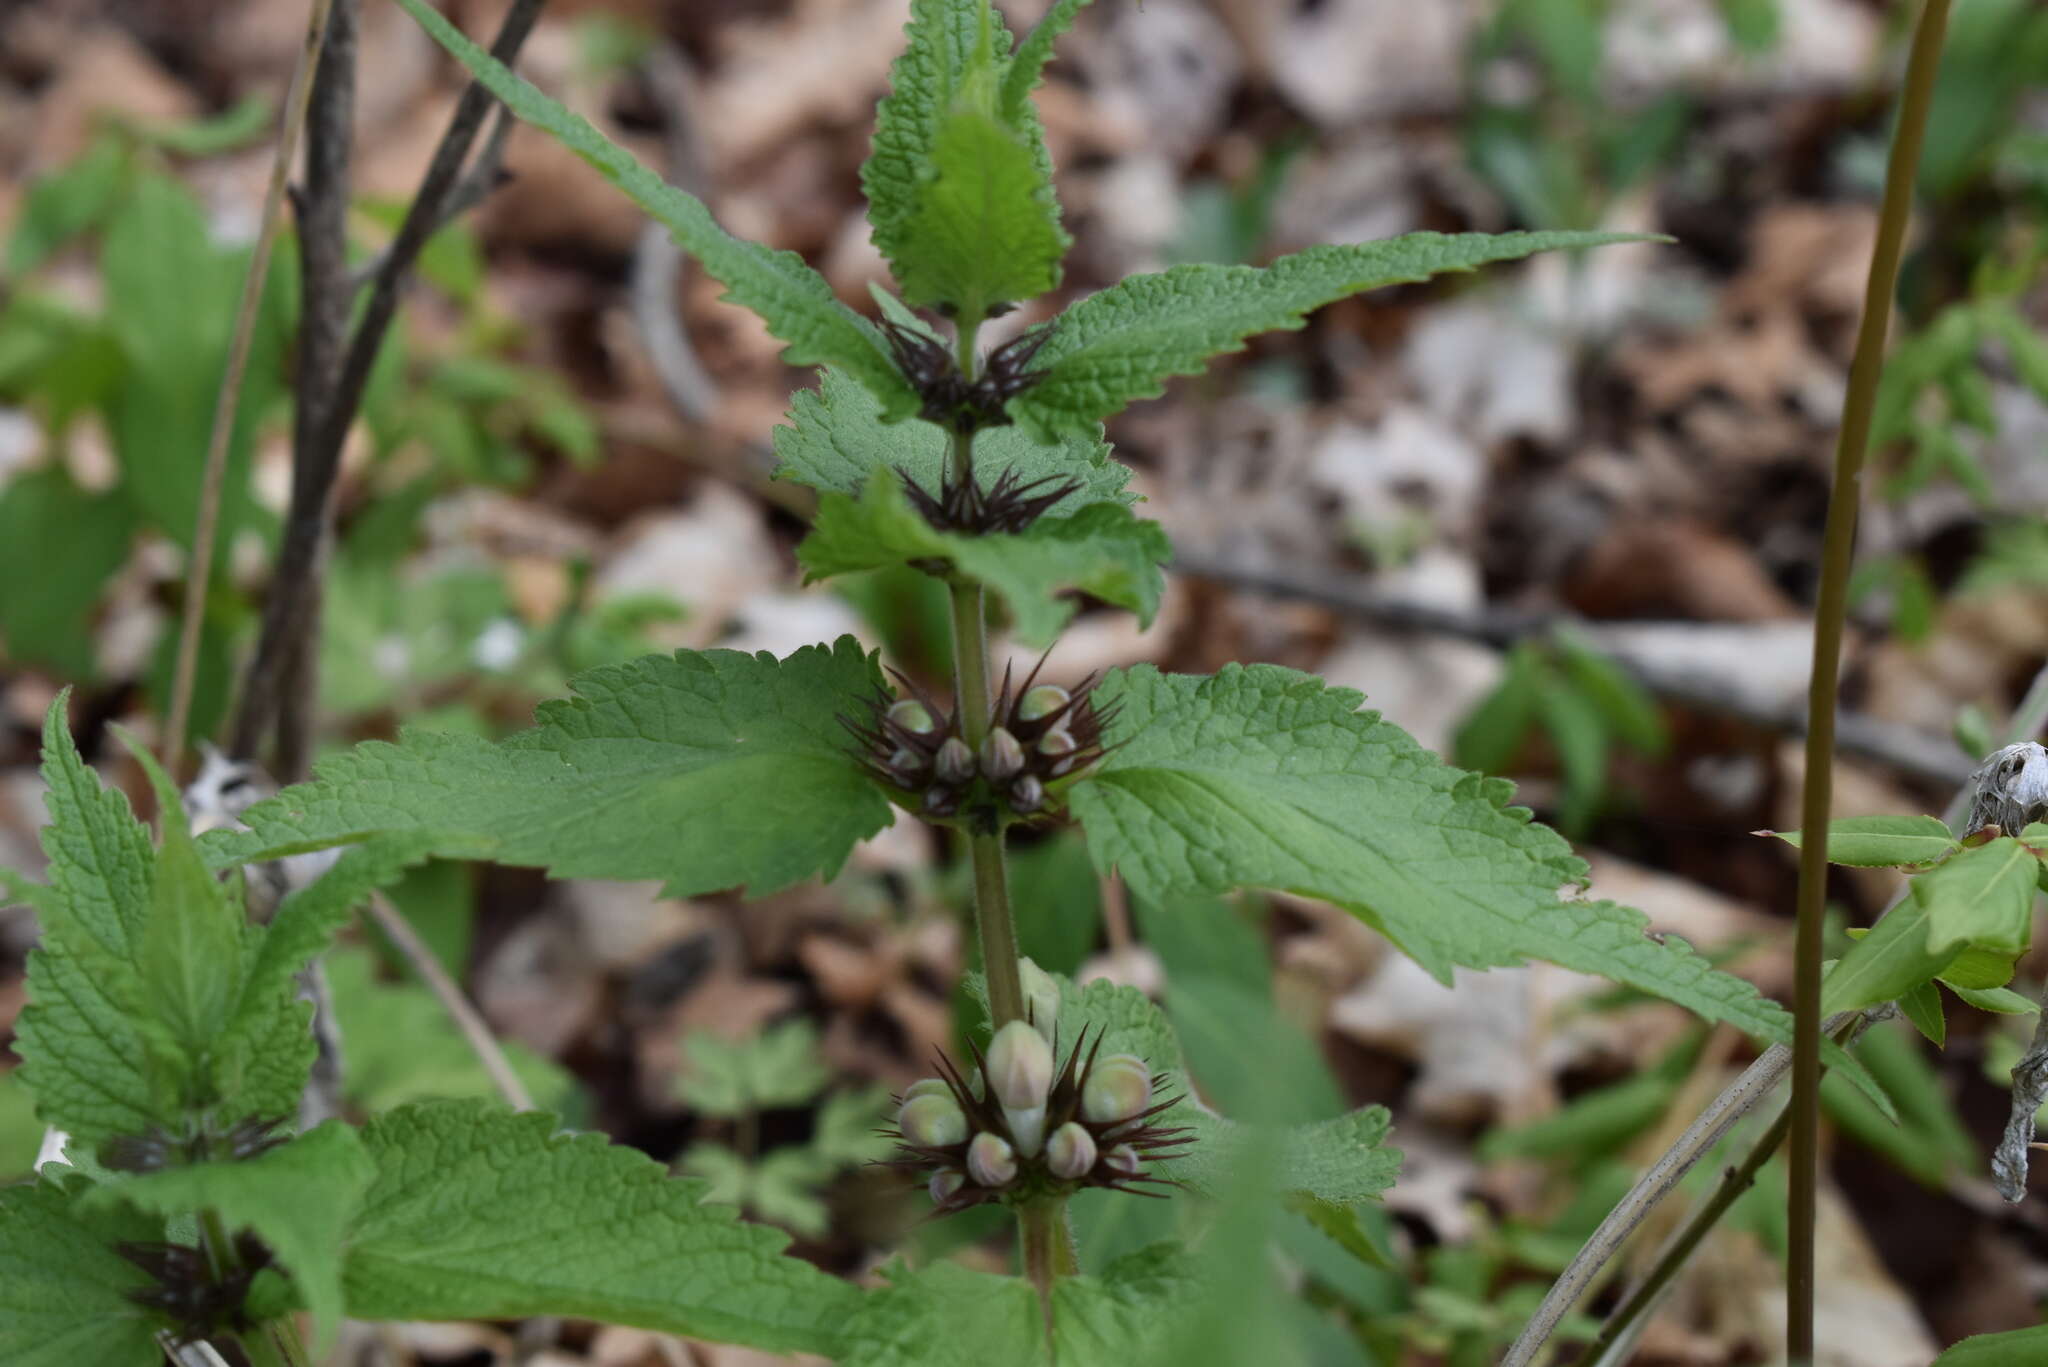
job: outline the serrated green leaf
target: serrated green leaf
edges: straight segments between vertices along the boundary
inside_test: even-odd
[[[701,200],[669,185],[581,118],[509,70],[455,29],[423,0],[398,0],[412,17],[518,117],[550,134],[607,177],[644,210],[661,221],[712,276],[728,287],[726,298],[759,314],[775,336],[788,344],[783,358],[792,365],[836,365],[869,388],[892,419],[910,416],[920,403],[898,370],[874,326],[837,299],[828,282],[797,255],[733,237],[717,224]]]
[[[1015,124],[1031,114],[1030,95],[1040,82],[1044,67],[1050,59],[1056,39],[1069,29],[1089,0],[1057,0],[1019,45],[1003,77],[1000,95],[1002,116]]]
[[[978,321],[992,303],[1042,294],[1059,282],[1059,260],[1070,240],[1061,229],[1041,128],[1028,100],[998,98],[1009,69],[1010,36],[985,0],[913,0],[905,50],[890,68],[891,90],[878,107],[871,154],[860,171],[875,241],[912,304],[950,304],[960,316]]]
[[[1200,1289],[1190,1262],[1180,1248],[1162,1244],[1118,1259],[1099,1276],[1062,1277],[1055,1285],[1052,1306],[1055,1352],[1047,1352],[1041,1308],[1031,1284],[1019,1278],[994,1276],[945,1262],[920,1270],[886,1269],[889,1285],[865,1297],[848,1331],[843,1367],[921,1367],[931,1361],[934,1345],[943,1345],[946,1359],[989,1367],[1116,1367],[1152,1361]]]
[[[896,479],[907,473],[925,492],[938,494],[950,454],[951,436],[928,421],[884,425],[879,404],[865,389],[830,367],[821,372],[818,389],[797,392],[789,413],[789,425],[774,428],[773,441],[779,464],[775,474],[817,490],[857,497],[873,476]],[[1112,457],[1099,425],[1090,433],[1041,444],[1013,425],[985,429],[975,435],[974,452],[977,477],[985,489],[1005,472],[1013,472],[1023,484],[1055,477],[1080,484],[1076,491],[1048,509],[1048,515],[1069,516],[1094,503],[1133,504],[1138,498],[1124,489],[1132,472]]]
[[[1645,239],[1633,235],[1575,232],[1446,235],[1423,232],[1366,244],[1312,247],[1262,268],[1200,264],[1180,266],[1163,273],[1131,276],[1064,311],[1032,365],[1046,376],[1007,405],[1012,418],[1043,441],[1065,432],[1084,431],[1134,400],[1159,395],[1168,376],[1198,374],[1214,355],[1242,349],[1245,339],[1259,332],[1298,328],[1312,310],[1348,295],[1547,251]]]
[[[1946,970],[1962,950],[1971,947],[2015,953],[2027,944],[2038,861],[2019,841],[2007,836],[1963,852],[1911,880],[1906,897],[1846,951],[1823,985],[1823,1009],[1827,1014],[1895,999]]]
[[[793,1019],[768,1028],[753,1038],[729,1040],[705,1028],[691,1032],[682,1043],[689,1070],[677,1090],[695,1108],[712,1116],[735,1117],[764,1109],[796,1105],[809,1100],[826,1086],[831,1078],[819,1055],[816,1029],[805,1019]]]
[[[941,116],[927,174],[921,178],[914,209],[903,224],[900,251],[891,257],[904,298],[912,304],[937,307],[964,319],[981,319],[994,304],[1035,298],[1058,285],[1061,259],[1072,241],[1060,226],[1058,207],[1040,157],[1026,138],[981,109],[955,106]]]
[[[87,1185],[77,1178],[0,1187],[0,1362],[16,1367],[157,1367],[163,1356],[154,1336],[163,1323],[125,1295],[148,1286],[148,1278],[113,1251],[115,1242],[160,1239],[160,1227],[126,1210],[90,1212],[79,1209],[79,1194]]]
[[[1110,674],[1097,693],[1101,705],[1123,706],[1110,738],[1120,746],[1068,793],[1071,809],[1086,829],[1099,870],[1119,869],[1137,894],[1162,900],[1241,887],[1280,889],[1343,903],[1383,930],[1422,965],[1448,983],[1453,966],[1488,969],[1538,958],[1614,979],[1775,1040],[1790,1038],[1790,1017],[1747,982],[1714,970],[1681,941],[1652,939],[1642,913],[1610,902],[1561,898],[1558,889],[1583,882],[1586,868],[1560,837],[1505,804],[1512,787],[1446,766],[1377,714],[1359,711],[1361,695],[1279,666],[1232,666],[1212,678],[1162,674],[1149,666]]]
[[[53,702],[44,722],[43,771],[51,820],[41,837],[49,863],[49,888],[15,885],[38,909],[43,935],[28,964],[28,1004],[21,1015],[16,1046],[40,1116],[89,1147],[115,1134],[136,1134],[178,1118],[175,1093],[187,1077],[185,1062],[145,1009],[146,991],[135,961],[150,915],[153,854],[147,829],[135,819],[124,794],[104,787],[82,761],[64,724],[68,690]]]
[[[249,1229],[267,1244],[298,1287],[315,1322],[316,1355],[325,1353],[342,1315],[340,1238],[376,1173],[357,1132],[341,1121],[331,1121],[281,1146],[245,1160],[209,1162],[167,1169],[102,1185],[85,1198],[86,1209],[105,1210],[122,1203],[164,1218],[181,1218],[202,1210],[216,1210],[231,1231]]]
[[[823,494],[811,534],[797,548],[808,582],[842,574],[924,562],[941,562],[1000,595],[1013,616],[1019,636],[1033,645],[1049,645],[1072,615],[1073,605],[1059,596],[1071,587],[1132,611],[1149,626],[1164,588],[1163,563],[1171,556],[1170,546],[1158,525],[1115,503],[1093,502],[1070,516],[1042,516],[1023,533],[974,535],[937,530],[912,506],[899,481],[886,475],[870,480],[858,500],[836,493]]]
[[[1910,814],[1840,818],[1829,823],[1828,859],[1831,863],[1856,867],[1907,867],[1929,863],[1944,858],[1960,847],[1955,835],[1939,817],[1923,814]],[[1802,844],[1801,832],[1768,832],[1796,848]]]
[[[2019,951],[1970,947],[1957,954],[1936,977],[1957,990],[1992,990],[2003,988],[2013,977]]]
[[[318,766],[315,777],[245,811],[246,832],[211,832],[206,838],[216,859],[255,861],[399,831],[422,834],[435,851],[547,868],[556,876],[664,880],[674,896],[745,885],[758,895],[840,868],[854,844],[890,823],[889,806],[863,774],[835,717],[862,713],[880,682],[877,668],[851,636],[831,646],[805,647],[784,660],[723,650],[656,656],[588,671],[571,682],[578,696],[542,704],[536,726],[497,744],[461,734],[407,732],[398,744],[368,743]]]
[[[730,1209],[702,1204],[703,1183],[673,1179],[647,1156],[594,1135],[558,1134],[553,1118],[472,1101],[409,1105],[371,1121],[361,1134],[378,1173],[344,1239],[348,1313],[366,1319],[509,1319],[542,1314],[579,1317],[769,1349],[838,1355],[843,1326],[863,1298],[850,1284],[784,1254],[785,1234],[738,1222]]]

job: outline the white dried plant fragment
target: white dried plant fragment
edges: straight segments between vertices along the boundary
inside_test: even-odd
[[[1993,752],[1971,777],[1971,808],[1962,834],[1966,837],[1994,824],[2004,834],[2015,835],[2029,824],[2048,817],[2048,748],[2031,741],[2009,745]]]

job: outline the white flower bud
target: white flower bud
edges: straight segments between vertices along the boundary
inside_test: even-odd
[[[967,1121],[964,1113],[952,1096],[927,1093],[907,1100],[899,1111],[898,1122],[899,1129],[910,1143],[926,1147],[948,1147],[962,1142],[967,1136]]]
[[[1094,1167],[1097,1156],[1097,1148],[1091,1133],[1079,1123],[1070,1121],[1056,1129],[1046,1144],[1047,1166],[1054,1176],[1064,1180],[1076,1180],[1086,1175]]]
[[[1142,1171],[1142,1160],[1134,1147],[1128,1144],[1120,1144],[1111,1149],[1104,1159],[1107,1166],[1114,1172],[1123,1177],[1138,1176]]]
[[[1081,1108],[1084,1118],[1098,1124],[1113,1123],[1133,1118],[1148,1106],[1151,1093],[1150,1071],[1145,1062],[1131,1055],[1123,1054],[1099,1060],[1091,1070],[1082,1087]]]
[[[1011,807],[1021,815],[1028,815],[1037,811],[1044,804],[1045,792],[1042,782],[1034,775],[1024,774],[1012,784],[1009,797]]]
[[[995,727],[988,734],[983,743],[980,754],[981,771],[992,783],[1003,783],[1021,772],[1025,761],[1022,747],[1013,734],[1003,727]]]
[[[987,1053],[988,1074],[997,1101],[1005,1107],[1026,1110],[1044,1105],[1053,1080],[1054,1064],[1049,1044],[1033,1027],[1022,1021],[1010,1021],[998,1031]]]
[[[1056,726],[1038,739],[1034,746],[1041,755],[1051,758],[1057,758],[1073,754],[1078,748],[1078,741],[1063,727]]]
[[[930,1094],[950,1096],[952,1091],[946,1082],[936,1077],[926,1077],[916,1081],[903,1092],[901,1100],[906,1103],[922,1095]]]
[[[975,1182],[983,1187],[998,1188],[1006,1185],[1016,1177],[1018,1168],[1011,1145],[1000,1136],[990,1132],[985,1131],[976,1134],[968,1149],[967,1170]]]
[[[942,1205],[954,1195],[966,1182],[966,1175],[957,1169],[941,1169],[933,1173],[928,1186],[930,1197],[935,1204]]]
[[[1044,1134],[1045,1106],[1028,1108],[1004,1108],[1003,1112],[1016,1153],[1027,1158],[1036,1156],[1042,1147]]]
[[[905,699],[892,704],[887,713],[888,720],[909,733],[919,735],[930,735],[936,728],[937,722],[930,710],[922,703],[915,700]]]
[[[1071,700],[1071,696],[1067,690],[1053,685],[1039,685],[1028,690],[1019,701],[1017,708],[1017,717],[1024,721],[1036,721],[1052,714],[1067,706]]]
[[[1061,997],[1057,981],[1027,956],[1019,960],[1020,978],[1029,1021],[1049,1045],[1055,1040]]]
[[[940,781],[950,784],[962,784],[972,778],[974,771],[974,755],[964,740],[956,736],[947,739],[938,749],[934,762],[935,772]]]

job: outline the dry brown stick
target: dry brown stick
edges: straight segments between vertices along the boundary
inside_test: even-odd
[[[463,166],[495,101],[486,88],[473,80],[463,94],[405,215],[369,285],[369,296],[312,426],[294,452],[293,491],[256,652],[247,670],[230,750],[239,758],[252,758],[275,723],[276,752],[269,771],[285,783],[303,777],[310,752],[312,700],[317,678],[314,656],[322,598],[322,570],[332,534],[332,501],[342,446],[358,410],[374,362],[396,312],[401,289],[428,238],[446,222],[447,207],[462,188]],[[491,47],[493,57],[512,66],[540,11],[542,0],[514,0]],[[353,293],[345,269],[341,274],[342,316]]]
[[[1377,594],[1363,578],[1256,570],[1177,550],[1172,570],[1251,591],[1311,602],[1347,616],[1393,628],[1452,636],[1501,648],[1563,628],[1575,628],[1597,637],[1597,626],[1562,614],[1523,613],[1486,608],[1464,611]],[[1974,763],[1948,738],[1859,713],[1845,713],[1837,724],[1837,749],[1843,753],[1879,762],[1909,776],[1957,785],[1967,778]],[[1652,693],[1665,699],[1793,735],[1803,735],[1808,721],[1804,707],[1795,701],[1778,708],[1765,705],[1716,680],[1659,666],[1606,646],[1616,663]]]
[[[169,716],[162,746],[163,768],[175,776],[181,764],[194,691],[199,647],[210,584],[227,459],[244,378],[295,150],[307,118],[309,97],[327,37],[332,0],[312,0],[302,51],[290,85],[257,237],[243,285],[209,436],[176,652]]]
[[[503,1099],[517,1111],[532,1111],[536,1106],[487,1023],[431,949],[395,906],[381,893],[372,893],[366,906],[371,919],[418,974],[459,1030]]]

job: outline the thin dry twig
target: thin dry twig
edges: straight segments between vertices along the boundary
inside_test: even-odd
[[[532,1097],[512,1067],[487,1022],[408,921],[381,893],[372,893],[367,905],[369,916],[422,979],[460,1031],[503,1099],[518,1112],[536,1110]]]
[[[1377,594],[1363,579],[1256,570],[1177,550],[1173,570],[1251,591],[1311,602],[1350,617],[1396,629],[1430,632],[1502,648],[1568,628],[1588,637],[1653,695],[1794,736],[1806,732],[1807,712],[1796,700],[1775,707],[1744,693],[1736,683],[1660,666],[1602,638],[1601,625],[1562,614],[1536,614],[1484,609],[1469,612]],[[1963,782],[1971,764],[1950,739],[1862,714],[1842,714],[1837,727],[1838,751],[1879,762],[1905,775],[1951,784]]]
[[[673,406],[689,421],[708,422],[721,402],[718,387],[697,357],[678,312],[677,296],[685,255],[665,225],[651,220],[644,228],[634,254],[630,308],[658,378]],[[694,117],[696,81],[683,56],[669,47],[661,47],[645,63],[649,89],[663,115],[666,170],[670,182],[702,199],[708,198],[708,172]]]
[[[275,754],[269,769],[284,783],[303,778],[311,751],[313,699],[317,691],[315,658],[323,592],[322,569],[332,537],[332,502],[342,447],[361,403],[372,366],[396,312],[402,287],[427,240],[448,220],[447,206],[464,190],[463,168],[496,99],[474,80],[465,89],[406,214],[372,278],[362,314],[320,396],[316,418],[301,427],[295,444],[292,495],[257,649],[247,669],[230,749],[237,758],[253,757],[275,723]],[[513,66],[544,0],[513,0],[490,50],[502,64]],[[345,266],[333,291],[323,296],[322,308],[345,324],[355,290]],[[321,196],[346,195],[345,172],[338,183],[318,187]],[[496,183],[496,171],[475,180]]]
[[[168,722],[162,748],[164,768],[175,776],[182,760],[195,683],[199,645],[209,591],[228,451],[272,252],[282,215],[280,211],[328,30],[333,0],[312,0],[304,42],[288,95],[258,234],[244,281],[209,437],[177,647]]]

